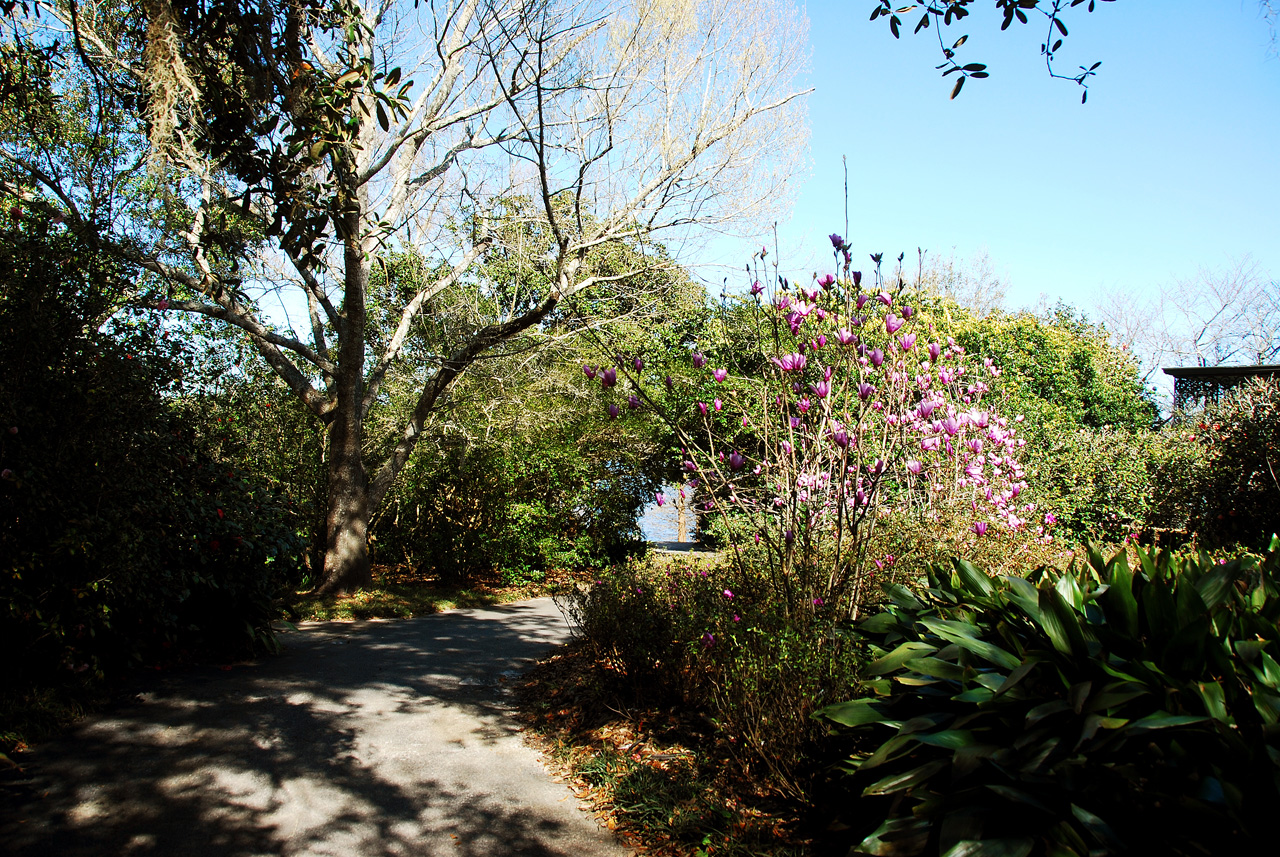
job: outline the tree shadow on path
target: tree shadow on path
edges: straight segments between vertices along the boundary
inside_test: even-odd
[[[527,602],[392,622],[314,623],[284,636],[284,655],[230,669],[207,668],[162,678],[132,702],[23,757],[29,777],[22,794],[6,795],[0,835],[5,850],[20,855],[178,855],[182,857],[275,854],[391,855],[620,855],[628,853],[581,812],[568,789],[554,783],[519,736],[505,688],[528,663],[568,636],[564,621],[547,598]]]

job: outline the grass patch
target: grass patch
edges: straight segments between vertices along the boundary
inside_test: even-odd
[[[569,579],[569,573],[549,574],[544,582],[519,586],[505,584],[499,574],[479,575],[464,583],[451,583],[430,575],[421,574],[412,569],[387,566],[374,566],[372,586],[353,595],[320,595],[299,591],[288,606],[290,618],[296,621],[319,620],[349,621],[375,619],[399,619],[432,614],[456,608],[483,607],[545,595]]]

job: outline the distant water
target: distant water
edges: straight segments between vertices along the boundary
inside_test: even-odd
[[[678,487],[669,485],[662,488],[667,501],[660,508],[655,501],[648,504],[644,509],[639,521],[641,530],[646,541],[651,542],[680,542],[693,540],[694,518],[690,504],[686,501],[686,532],[682,535],[679,530],[678,509]]]

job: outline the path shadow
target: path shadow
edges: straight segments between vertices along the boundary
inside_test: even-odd
[[[313,623],[284,636],[284,655],[229,669],[206,668],[159,678],[129,703],[22,757],[28,780],[10,794],[0,819],[0,850],[19,855],[178,855],[188,857],[277,854],[409,855],[621,854],[578,810],[567,789],[553,784],[518,737],[507,687],[529,663],[568,635],[563,618],[542,600],[393,622]]]

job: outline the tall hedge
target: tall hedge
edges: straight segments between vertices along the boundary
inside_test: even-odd
[[[273,493],[249,475],[219,462],[193,442],[194,433],[171,413],[170,400],[188,366],[185,354],[168,340],[163,323],[151,316],[112,314],[124,283],[135,282],[138,274],[65,236],[32,231],[0,233],[0,612],[0,645],[23,656],[11,660],[7,691],[77,673],[104,675],[134,662],[176,658],[193,651],[226,653],[270,644],[271,600],[281,584],[297,575],[301,544],[287,523]]]

